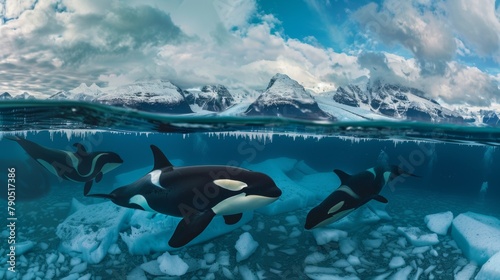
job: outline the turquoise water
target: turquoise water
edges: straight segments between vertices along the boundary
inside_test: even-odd
[[[450,230],[435,245],[414,246],[398,231],[398,227],[416,227],[431,234],[424,221],[426,215],[451,211],[455,217],[468,211],[499,218],[500,179],[495,175],[500,166],[500,155],[495,147],[500,143],[500,128],[405,122],[376,122],[334,123],[275,118],[222,117],[214,115],[196,116],[177,116],[153,114],[93,104],[73,102],[0,102],[0,157],[3,186],[7,181],[9,168],[16,168],[16,242],[30,241],[33,245],[27,252],[17,256],[16,275],[0,273],[0,279],[33,279],[46,277],[53,279],[128,279],[169,279],[173,277],[146,269],[144,264],[157,261],[165,252],[168,230],[178,222],[160,214],[143,216],[144,211],[115,206],[106,200],[83,196],[83,183],[59,178],[29,156],[22,147],[7,137],[15,135],[48,148],[74,152],[73,143],[81,143],[89,152],[108,151],[120,155],[124,164],[103,175],[102,179],[92,185],[92,193],[108,193],[117,188],[135,181],[151,170],[153,163],[150,145],[157,145],[175,166],[218,165],[236,166],[267,173],[283,192],[281,199],[267,208],[245,213],[242,222],[224,233],[170,252],[189,266],[180,279],[329,279],[366,279],[377,276],[393,277],[421,275],[419,279],[450,279],[467,268],[472,270],[472,276],[477,274],[481,266],[471,269],[471,260],[457,244]],[[373,200],[366,209],[380,210],[387,214],[362,218],[364,212],[352,213],[340,224],[325,229],[343,231],[347,235],[320,245],[314,233],[303,228],[307,213],[338,187],[340,182],[332,170],[340,169],[353,174],[381,164],[397,165],[419,177],[409,177],[383,189],[382,194],[390,201],[385,205]],[[92,262],[76,247],[69,251],[64,245],[67,237],[57,229],[68,224],[69,217],[83,207],[79,204],[88,205],[107,203],[105,210],[89,207],[88,221],[71,225],[83,232],[96,232],[106,224],[99,217],[109,220],[119,215],[123,218],[118,224],[98,262]],[[259,244],[246,260],[237,261],[235,245],[245,231]],[[127,243],[135,228],[146,228],[159,233],[155,240],[162,244]],[[2,201],[1,220],[7,222],[7,189],[0,194]],[[1,256],[6,256],[9,231],[3,230]],[[389,265],[395,256],[404,258],[404,265]],[[221,226],[225,231],[223,222],[213,220],[206,230]],[[7,259],[2,259],[2,268],[8,269]]]

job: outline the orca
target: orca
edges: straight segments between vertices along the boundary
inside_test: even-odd
[[[87,152],[84,146],[80,143],[72,144],[76,148],[76,152],[48,148],[31,141],[15,136],[7,136],[6,138],[16,142],[25,150],[27,154],[51,173],[59,177],[59,178],[81,183],[85,183],[84,194],[89,192],[94,179],[97,184],[101,180],[104,174],[116,168],[124,162],[118,154],[111,152]]]
[[[336,169],[333,172],[337,174],[341,182],[340,186],[323,201],[317,206],[311,209],[306,218],[305,227],[308,230],[326,225],[337,221],[346,216],[353,211],[364,204],[373,199],[383,203],[388,203],[387,199],[379,194],[382,189],[388,182],[401,175],[417,176],[407,172],[397,166],[377,166],[361,172],[354,175],[350,175],[343,171]]]
[[[151,145],[154,161],[154,168],[143,177],[132,183],[115,189],[109,194],[87,194],[91,197],[107,198],[119,206],[143,210],[182,218],[168,243],[171,248],[178,248],[187,244],[204,231],[216,214],[224,217],[226,225],[236,224],[242,217],[242,212],[253,210],[267,205],[277,200],[282,193],[273,180],[265,174],[233,166],[213,165],[174,167],[167,158],[157,146]]]

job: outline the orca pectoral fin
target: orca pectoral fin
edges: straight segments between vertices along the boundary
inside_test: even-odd
[[[87,196],[90,191],[92,184],[93,183],[92,180],[91,181],[87,181],[84,186],[84,196]]]
[[[243,215],[242,213],[237,213],[239,214],[229,215],[225,215],[223,216],[224,220],[227,225],[232,225],[238,223],[241,219]]]
[[[95,178],[95,182],[98,183],[102,180],[103,177],[103,173],[101,172],[99,172]]]
[[[336,169],[332,171],[339,177],[339,178],[341,182],[341,184],[345,184],[349,179],[352,176],[343,171],[338,169]]]
[[[384,197],[380,195],[376,195],[373,197],[371,198],[382,203],[388,203],[388,200]]]
[[[176,228],[174,233],[168,243],[170,247],[174,248],[178,248],[186,245],[204,231],[215,215],[215,214],[210,208],[209,210],[202,212],[197,213],[183,218],[179,223]]]

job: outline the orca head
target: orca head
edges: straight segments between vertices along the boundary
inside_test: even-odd
[[[145,210],[138,205],[133,203],[131,203],[131,199],[134,195],[130,192],[130,185],[126,185],[128,186],[123,186],[116,189],[111,192],[112,193],[106,194],[88,194],[85,196],[92,197],[103,198],[108,199],[114,203],[115,204],[119,206],[136,209]]]
[[[246,177],[245,183],[248,185],[244,190],[247,195],[253,195],[260,196],[268,198],[273,198],[277,199],[281,196],[282,192],[277,186],[271,177],[263,173],[249,171],[249,173]]]
[[[390,174],[388,178],[387,182],[391,181],[397,177],[400,176],[404,176],[421,177],[406,171],[400,167],[395,165],[391,165],[390,168]]]
[[[123,159],[117,154],[112,152],[108,152],[103,154],[100,158],[104,163],[102,166],[101,171],[103,174],[107,173],[123,164]]]
[[[278,199],[282,193],[273,180],[267,175],[262,173],[245,170],[244,172],[235,176],[231,179],[222,179],[214,180],[214,183],[220,187],[234,192],[234,194],[216,204],[212,209],[216,215],[232,215],[260,208],[269,205]]]
[[[305,224],[304,229],[309,230],[327,225],[332,223],[341,219],[347,215],[355,209],[349,208],[345,206],[345,201],[341,200],[336,203],[330,207],[330,205],[326,205],[323,203],[311,209],[307,215]]]

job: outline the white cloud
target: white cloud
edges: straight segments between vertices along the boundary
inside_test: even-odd
[[[32,8],[36,0],[6,0],[5,3],[5,14],[4,16],[9,19],[18,17],[25,11]],[[2,12],[3,9],[0,8],[0,14],[4,14]]]
[[[229,87],[264,88],[275,73],[279,72],[287,74],[307,88],[326,90],[350,83],[364,84],[370,79],[382,78],[386,81],[416,87],[427,91],[431,97],[449,102],[487,105],[489,101],[498,99],[498,80],[477,68],[464,66],[451,61],[456,53],[467,55],[470,48],[467,42],[453,37],[438,7],[431,1],[406,2],[402,4],[393,0],[386,1],[383,6],[367,5],[354,14],[367,29],[377,34],[377,38],[387,44],[402,44],[414,54],[414,58],[405,58],[396,54],[363,52],[339,53],[319,45],[313,36],[303,40],[287,37],[279,19],[271,14],[258,13],[256,1],[242,1],[216,0],[200,2],[187,1],[133,0],[127,1],[77,0],[64,0],[57,2],[50,0],[39,0],[33,9],[27,9],[16,18],[0,26],[0,36],[3,41],[0,50],[0,91],[9,91],[14,94],[27,91],[33,94],[52,94],[60,90],[69,90],[84,82],[88,84],[95,82],[101,85],[118,86],[143,78],[167,78],[185,89],[210,83],[222,83]],[[430,72],[431,67],[440,68]]]
[[[495,0],[480,0],[474,1],[460,0],[454,1],[446,1],[446,11],[452,24],[458,35],[461,38],[480,55],[486,57],[493,57],[500,62],[500,21],[498,15],[495,10]]]
[[[376,3],[371,3],[361,8],[353,14],[353,18],[359,22],[364,29],[371,33],[375,34],[386,44],[400,44],[413,53],[419,63],[423,73],[428,73],[432,74],[437,73],[441,74],[445,72],[446,63],[452,59],[456,51],[456,47],[455,40],[451,31],[447,26],[445,20],[439,10],[439,5],[429,7],[427,2],[422,3],[409,1],[389,0],[385,0],[380,8]]]

